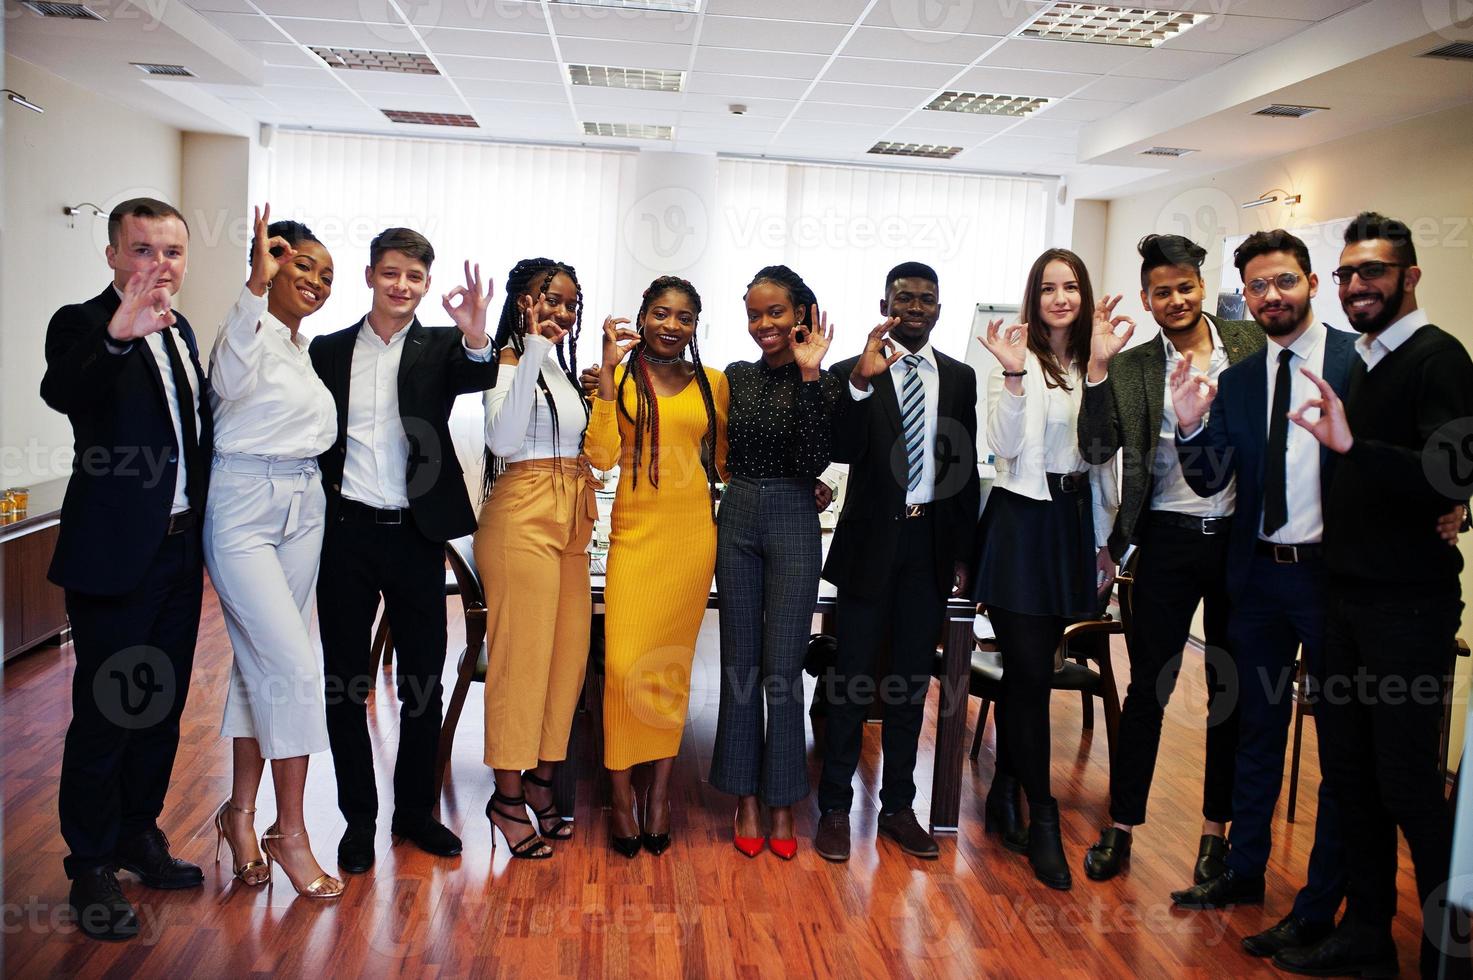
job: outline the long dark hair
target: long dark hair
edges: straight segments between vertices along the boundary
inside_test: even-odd
[[[1022,309],[1028,326],[1027,346],[1039,361],[1048,387],[1072,390],[1069,380],[1050,343],[1050,329],[1042,319],[1041,280],[1047,265],[1056,260],[1062,261],[1070,267],[1079,285],[1080,306],[1074,322],[1070,327],[1067,349],[1075,368],[1082,370],[1090,355],[1094,300],[1088,272],[1082,259],[1072,251],[1054,247],[1042,253],[1031,267],[1025,286]]]
[[[805,324],[811,306],[817,306],[817,300],[814,292],[795,271],[785,265],[772,265],[761,268],[748,284],[744,293],[749,292],[757,284],[767,282],[781,287],[786,291],[795,313],[795,324],[800,325]]]
[[[644,455],[644,446],[647,432],[650,445],[649,481],[658,489],[660,443],[658,401],[645,358],[646,343],[642,338],[630,352],[628,365],[620,380],[616,396],[619,411],[634,426],[633,467],[629,477],[636,486]],[[695,380],[701,392],[707,415],[708,427],[701,441],[700,456],[712,498],[714,515],[715,486],[719,479],[716,468],[716,442],[717,416],[709,380],[701,362],[696,336],[693,331],[688,347],[695,371]],[[698,321],[702,306],[699,294],[689,281],[673,276],[662,276],[653,281],[643,294],[635,325],[642,327],[643,318],[654,301],[668,291],[680,291],[690,300]],[[635,391],[635,413],[631,415],[624,400],[624,388],[632,379]]]
[[[534,300],[546,290],[558,274],[567,275],[576,289],[576,313],[574,325],[558,343],[556,349],[559,365],[575,389],[580,391],[576,375],[576,344],[581,331],[583,308],[583,296],[574,267],[553,259],[539,257],[520,260],[509,272],[505,284],[503,305],[493,342],[494,347],[498,352],[510,344],[520,359],[524,352],[524,315],[518,301],[524,296],[531,296]],[[484,499],[490,495],[496,479],[505,470],[505,460],[494,455],[489,447],[485,448],[482,486]],[[556,404],[538,366],[537,383],[552,417],[555,441],[559,425]],[[589,408],[580,397],[586,416]]]

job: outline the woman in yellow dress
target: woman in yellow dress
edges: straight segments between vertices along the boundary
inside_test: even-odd
[[[605,596],[605,765],[610,771],[613,793],[613,848],[631,859],[642,847],[657,855],[670,845],[669,779],[685,725],[695,644],[705,610],[715,567],[714,487],[725,467],[728,390],[724,375],[701,364],[695,336],[702,301],[691,283],[675,277],[660,277],[646,290],[632,331],[625,318],[606,318],[600,379],[583,448],[598,469],[620,465],[620,476],[612,513]],[[641,807],[635,812],[633,766],[653,763]]]

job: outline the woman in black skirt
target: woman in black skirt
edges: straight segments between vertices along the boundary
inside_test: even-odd
[[[1094,317],[1110,318],[1119,297],[1094,304],[1087,270],[1077,254],[1052,248],[1035,260],[1024,289],[1023,322],[1001,330],[1002,320],[991,322],[981,342],[998,360],[987,382],[987,439],[996,458],[997,476],[982,519],[975,599],[986,605],[1003,661],[1002,693],[997,706],[997,768],[986,808],[988,829],[1000,830],[1009,849],[1027,853],[1037,878],[1050,887],[1068,890],[1072,881],[1060,838],[1058,805],[1050,793],[1049,703],[1056,651],[1068,623],[1097,616],[1113,575],[1106,542],[1113,520],[1113,463],[1091,469],[1079,453],[1077,427]],[[1024,832],[1016,816],[1019,784],[1029,800],[1030,827]]]

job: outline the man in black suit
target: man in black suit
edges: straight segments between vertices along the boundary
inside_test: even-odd
[[[203,583],[200,533],[212,446],[211,413],[195,336],[186,318],[171,308],[186,271],[188,229],[180,212],[164,202],[140,197],[119,204],[109,215],[106,257],[114,279],[97,297],[58,309],[47,330],[41,397],[69,417],[75,438],[73,470],[62,507],[59,536],[49,578],[64,589],[76,664],[59,793],[61,832],[70,850],[64,866],[72,882],[69,899],[84,934],[107,941],[130,938],[139,932],[136,916],[113,872],[127,868],[151,888],[197,887],[204,880],[200,868],[173,858],[158,822],[174,762],[200,618]]]
[[[1412,858],[1422,915],[1421,976],[1468,977],[1467,918],[1447,903],[1453,817],[1440,767],[1444,678],[1450,671],[1461,612],[1461,554],[1426,529],[1446,509],[1466,499],[1473,478],[1473,360],[1458,339],[1430,323],[1416,301],[1421,272],[1408,226],[1369,211],[1351,221],[1335,276],[1343,309],[1359,336],[1345,397],[1313,372],[1305,371],[1317,390],[1290,417],[1339,458],[1325,503],[1325,556],[1329,597],[1325,642],[1325,680],[1317,720],[1324,730],[1322,764],[1342,809],[1348,853],[1345,914],[1335,930],[1316,944],[1283,950],[1273,961],[1280,968],[1311,975],[1393,975],[1398,963],[1391,928],[1397,901],[1397,829],[1405,836]]]
[[[831,367],[847,390],[836,421],[834,462],[850,464],[846,497],[822,575],[838,587],[836,626],[838,646],[835,668],[826,679],[828,708],[823,771],[817,795],[821,813],[815,850],[830,861],[847,861],[850,849],[849,813],[853,779],[862,746],[862,727],[877,691],[885,706],[882,735],[883,771],[878,829],[915,857],[937,858],[937,843],[919,824],[912,809],[917,745],[936,647],[949,595],[965,593],[980,500],[976,453],[976,382],[974,369],[932,348],[929,338],[940,312],[938,279],[931,267],[910,261],[890,270],[879,309],[887,319],[870,332],[864,352]],[[890,674],[876,679],[876,660],[889,637]]]
[[[479,268],[443,300],[458,329],[422,327],[414,313],[429,287],[434,251],[427,239],[408,228],[389,228],[372,240],[365,277],[374,294],[371,312],[349,328],[314,339],[309,350],[315,369],[332,393],[338,408],[338,440],[320,459],[327,504],[327,522],[317,594],[323,652],[328,727],[340,808],[348,824],[337,851],[340,867],[355,874],[373,865],[378,802],[365,702],[375,680],[370,672],[370,634],[381,595],[393,638],[400,721],[391,830],[437,856],[459,855],[462,841],[435,819],[434,766],[442,718],[442,671],[447,641],[444,571],[444,542],[474,532],[476,523],[447,424],[456,396],[492,387],[497,371],[485,326],[490,290],[480,288]]]

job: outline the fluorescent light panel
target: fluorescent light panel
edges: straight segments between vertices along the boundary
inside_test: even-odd
[[[683,90],[684,71],[663,70],[570,64],[568,68],[572,85],[625,89],[672,92],[679,92]]]
[[[877,143],[866,152],[871,154],[945,159],[950,159],[962,151],[963,147],[881,141]]]
[[[1043,13],[1030,25],[1021,31],[1022,36],[1044,39],[1144,47],[1154,47],[1184,32],[1207,18],[1208,14],[1158,10],[1136,7],[1123,7],[1084,3],[1058,2]]]
[[[633,9],[637,9],[693,13],[698,11],[701,0],[551,0],[555,3]]]
[[[431,59],[421,53],[311,46],[310,50],[332,68],[340,70],[364,70],[411,74],[436,75],[441,74]]]
[[[666,125],[586,122],[582,123],[584,135],[623,138],[659,140],[671,140],[673,136],[673,127]]]
[[[1178,158],[1198,152],[1196,149],[1164,146],[1153,146],[1140,152],[1140,155]]]
[[[474,117],[466,114],[430,112],[407,110],[381,109],[385,116],[396,123],[478,128],[478,124]]]
[[[929,110],[956,112],[984,115],[1022,117],[1051,102],[1048,98],[945,91],[922,108]]]

